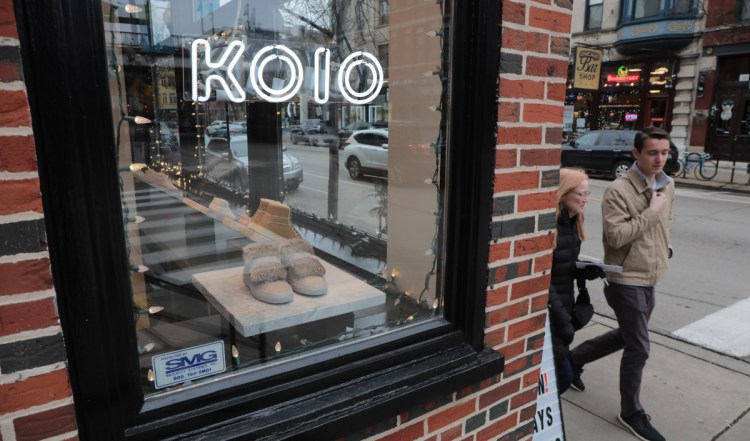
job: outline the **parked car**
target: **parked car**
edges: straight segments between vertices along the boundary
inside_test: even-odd
[[[354,132],[345,142],[343,152],[344,163],[352,179],[358,179],[365,175],[383,176],[387,176],[388,164],[388,131],[385,129],[368,129]]]
[[[205,130],[206,134],[210,135],[214,132],[213,131],[223,126],[226,126],[226,121],[222,120],[214,120],[207,126]]]
[[[638,131],[634,130],[598,130],[585,133],[566,144],[562,145],[561,163],[563,167],[580,167],[592,175],[604,175],[614,178],[623,176],[635,161],[632,152],[635,136]],[[670,142],[670,152],[667,162],[664,167],[664,171],[670,176],[675,174],[679,168],[678,158],[679,154],[675,145]]]
[[[293,144],[306,143],[313,146],[334,147],[338,147],[340,143],[338,136],[326,132],[326,131],[315,128],[299,127],[295,127],[290,130],[290,139]]]
[[[300,127],[305,128],[309,128],[321,130],[325,127],[325,123],[320,119],[309,119],[305,120],[300,123]]]
[[[227,122],[224,120],[214,120],[206,129],[206,134],[212,137],[225,137],[227,129]],[[246,123],[229,122],[229,129],[230,133],[247,133]]]
[[[229,123],[229,131],[230,137],[239,134],[244,134],[248,132],[245,125],[238,123]],[[213,138],[227,138],[227,127],[228,126],[224,125],[216,129],[209,135]]]
[[[231,138],[230,142],[223,138],[212,138],[206,147],[206,159],[205,174],[212,180],[227,188],[243,192],[249,190],[248,152],[247,135],[238,135]],[[282,154],[284,183],[288,190],[296,190],[303,180],[303,168],[298,159],[284,150]]]
[[[370,123],[361,121],[348,124],[338,130],[338,135],[342,143],[341,149],[343,147],[343,143],[356,131],[370,129],[374,128]]]

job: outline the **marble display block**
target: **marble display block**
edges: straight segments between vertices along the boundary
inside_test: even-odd
[[[306,296],[295,293],[292,301],[285,304],[269,304],[256,299],[250,293],[242,278],[243,266],[193,274],[193,284],[237,331],[245,337],[256,335],[336,316],[384,304],[386,298],[384,293],[320,259],[326,270],[326,278],[328,285],[328,292],[322,296]]]

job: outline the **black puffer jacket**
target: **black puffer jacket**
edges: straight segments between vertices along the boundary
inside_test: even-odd
[[[572,321],[572,312],[575,299],[575,289],[574,284],[578,272],[576,267],[581,245],[576,223],[577,217],[570,217],[568,211],[563,209],[558,216],[556,228],[557,232],[556,245],[553,253],[553,257],[549,295],[549,308],[553,350],[556,358],[567,358],[569,354],[569,345],[573,339],[575,331]]]

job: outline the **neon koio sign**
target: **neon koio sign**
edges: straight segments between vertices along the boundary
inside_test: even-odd
[[[273,45],[265,46],[256,53],[251,62],[249,68],[247,84],[244,88],[236,75],[238,66],[245,51],[245,45],[240,41],[232,41],[215,62],[212,58],[210,43],[204,39],[196,39],[191,46],[192,88],[192,99],[201,102],[208,101],[214,87],[225,92],[231,101],[239,103],[246,99],[246,89],[250,89],[263,99],[270,102],[285,102],[296,96],[302,88],[304,80],[305,70],[299,57],[290,49],[283,45]],[[384,83],[383,69],[377,58],[368,52],[358,51],[346,57],[339,67],[337,74],[337,86],[344,99],[354,104],[365,104],[374,100],[378,95]],[[329,101],[331,80],[330,49],[319,48],[314,52],[313,81],[313,97],[316,102],[322,104]],[[368,69],[373,79],[365,91],[355,91],[348,80],[353,70],[359,66]],[[287,82],[275,78],[270,86],[263,78],[269,63],[276,60],[285,64],[289,71]],[[202,61],[213,71],[222,71],[223,75],[212,73],[205,78],[205,87],[201,94],[198,87],[199,77],[199,67]],[[201,51],[206,59],[201,61]]]

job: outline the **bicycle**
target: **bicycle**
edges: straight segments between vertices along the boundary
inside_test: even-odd
[[[697,179],[707,181],[713,179],[716,175],[718,171],[718,161],[709,159],[712,157],[707,153],[699,153],[693,152],[685,154],[678,160],[679,168],[675,174],[678,177],[686,177],[688,173],[692,170],[696,178]]]

